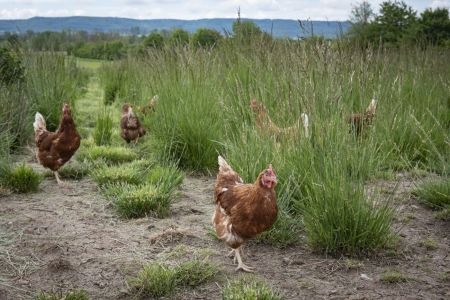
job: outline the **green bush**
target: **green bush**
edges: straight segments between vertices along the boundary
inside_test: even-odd
[[[212,47],[216,45],[220,41],[222,37],[218,31],[212,29],[204,28],[199,28],[192,36],[192,42],[194,46],[208,47]]]
[[[7,84],[11,84],[18,81],[22,80],[24,76],[24,68],[22,64],[22,60],[19,53],[10,47],[6,48],[7,47],[0,47],[0,82]]]
[[[19,166],[11,169],[9,173],[2,175],[3,179],[4,185],[14,191],[19,193],[23,193],[34,192],[38,190],[39,185],[43,178],[30,167],[23,164]]]
[[[161,33],[153,32],[144,39],[144,46],[147,47],[158,48],[162,48],[162,47],[164,43],[164,37],[160,34]]]
[[[112,118],[110,112],[109,112],[105,110],[98,115],[93,133],[93,137],[96,145],[99,146],[106,145],[110,145],[111,143],[112,131],[113,123]]]

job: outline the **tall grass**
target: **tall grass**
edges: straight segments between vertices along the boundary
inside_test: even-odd
[[[448,127],[450,123],[448,112],[448,78],[450,74],[449,56],[444,50],[411,48],[386,50],[379,48],[361,50],[340,39],[332,42],[314,41],[310,42],[276,41],[266,44],[259,41],[243,47],[231,42],[211,50],[180,48],[150,51],[146,57],[132,58],[111,68],[124,75],[120,88],[123,99],[133,99],[139,103],[157,93],[160,97],[156,113],[142,118],[146,126],[151,129],[158,146],[155,150],[172,159],[182,167],[191,170],[217,172],[216,159],[218,153],[223,154],[247,182],[253,182],[260,171],[272,163],[278,175],[278,203],[283,215],[287,215],[304,225],[310,245],[319,251],[354,254],[369,252],[387,244],[391,236],[392,209],[386,205],[387,199],[378,200],[378,195],[367,196],[364,192],[364,184],[379,171],[420,168],[446,175],[450,164]],[[306,139],[300,135],[276,141],[255,126],[255,117],[248,106],[253,97],[264,103],[274,123],[283,128],[295,123],[303,112],[308,113],[311,124],[311,139]],[[360,138],[349,133],[349,127],[345,120],[350,113],[364,111],[372,97],[378,99],[378,110],[373,124]],[[278,229],[288,235],[292,228],[278,222]],[[137,98],[136,89],[142,95]]]
[[[104,109],[98,116],[96,122],[95,129],[94,127],[93,135],[94,141],[97,146],[107,145],[111,145],[113,123],[111,114],[108,110]]]
[[[33,109],[40,112],[46,119],[47,129],[54,130],[58,127],[62,109],[62,104],[65,102],[71,106],[72,114],[75,115],[75,99],[81,94],[81,86],[86,83],[87,77],[77,68],[75,59],[58,53],[45,52],[43,53],[31,53],[27,55],[25,63],[27,71],[26,74],[26,85],[27,95],[33,105]]]

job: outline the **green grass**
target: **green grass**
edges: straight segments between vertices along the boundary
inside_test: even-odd
[[[128,282],[131,288],[131,292],[136,296],[142,298],[152,297],[157,298],[170,295],[176,291],[176,289],[187,286],[193,288],[213,278],[219,271],[216,266],[204,261],[192,260],[175,267],[160,263],[153,263],[145,266],[143,270],[139,272],[136,278],[131,278]]]
[[[184,175],[174,166],[169,166],[165,167],[156,165],[153,161],[140,159],[128,164],[110,167],[106,166],[95,170],[92,174],[93,179],[102,187],[102,192],[114,205],[120,215],[126,218],[137,218],[152,215],[160,218],[167,217],[170,213],[171,203],[177,199],[178,195],[177,189],[184,179]]]
[[[86,291],[82,290],[74,290],[76,291],[62,292],[55,292],[49,293],[41,292],[36,296],[36,300],[88,300],[90,299]]]
[[[69,178],[78,180],[83,178],[89,174],[93,167],[92,163],[84,162],[73,161],[71,162],[66,164],[61,168],[58,171],[62,178]],[[53,172],[49,171],[48,170],[45,174],[46,177],[54,177],[54,176]]]
[[[178,286],[187,286],[193,288],[202,284],[208,281],[216,275],[219,271],[217,266],[208,262],[197,260],[193,260],[186,262],[179,265],[175,268],[176,278],[176,282]]]
[[[106,186],[103,191],[107,198],[111,200],[120,215],[126,218],[137,218],[144,217],[148,215],[152,215],[161,218],[168,216],[170,212],[170,206],[175,198],[174,195],[165,193],[162,189],[154,185],[149,184],[135,185],[125,184],[110,185]]]
[[[429,181],[424,183],[416,188],[412,193],[417,197],[420,202],[429,207],[438,210],[450,207],[450,178],[444,178],[439,180]]]
[[[124,147],[104,146],[94,146],[92,147],[85,148],[75,157],[80,161],[88,160],[89,161],[101,160],[109,164],[117,164],[134,161],[137,157],[135,152],[129,148]]]
[[[411,279],[406,276],[398,271],[392,270],[388,270],[390,271],[386,271],[380,275],[380,281],[384,283],[390,283],[388,284],[397,283],[402,283],[406,282]]]
[[[108,61],[100,60],[96,59],[80,58],[76,58],[78,68],[79,67],[84,68],[89,70],[94,71],[98,70],[104,63],[108,63]]]
[[[15,192],[19,193],[23,193],[36,192],[42,180],[42,176],[37,173],[29,166],[23,164],[16,167],[9,169],[3,169],[8,173],[2,175],[0,179],[3,183],[3,185]]]
[[[101,112],[98,115],[93,133],[94,142],[98,146],[106,145],[110,145],[111,143],[112,135],[113,121],[111,115],[111,113],[105,109]]]
[[[426,239],[419,241],[419,245],[422,247],[426,248],[428,250],[434,250],[438,249],[438,245],[436,241],[430,238]]]
[[[241,277],[238,279],[230,282],[223,288],[222,293],[222,299],[227,300],[278,300],[282,299],[279,293],[273,290],[266,284],[257,279],[249,277]]]
[[[450,221],[450,207],[447,207],[436,213],[435,216],[438,220],[446,221]]]
[[[138,169],[132,164],[126,164],[122,165],[118,165],[110,166],[105,165],[96,169],[91,172],[91,176],[94,181],[101,186],[109,184],[121,183],[125,183],[135,185],[142,183],[144,180],[143,175],[146,175],[142,170]]]

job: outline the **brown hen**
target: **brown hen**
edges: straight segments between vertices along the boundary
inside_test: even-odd
[[[138,118],[134,113],[131,106],[127,103],[125,103],[122,108],[122,114],[120,123],[121,131],[121,137],[128,143],[133,140],[139,141],[137,140],[144,135],[145,135],[146,131],[141,124]]]
[[[353,132],[358,136],[364,131],[366,131],[371,125],[376,112],[377,104],[376,100],[372,99],[370,103],[365,112],[366,113],[354,113],[347,117],[347,121],[350,125],[351,126],[350,130]]]
[[[242,252],[241,248],[245,241],[258,235],[271,227],[275,221],[277,216],[277,208],[275,188],[277,181],[275,173],[271,165],[260,173],[254,184],[244,184],[241,178],[221,156],[218,157],[219,167],[219,171],[215,186],[215,194],[216,208],[212,219],[218,238],[224,241],[232,249],[228,256],[231,256],[234,252],[234,258],[238,263],[236,270],[242,270],[248,272],[252,272],[252,268],[246,265],[242,261]]]
[[[297,135],[300,130],[301,126],[303,126],[303,135],[307,138],[309,138],[309,118],[306,113],[302,113],[295,125],[288,127],[280,127],[275,124],[272,120],[268,114],[265,106],[260,102],[255,99],[250,101],[250,106],[256,115],[256,123],[257,127],[260,131],[268,134],[274,137],[278,143],[283,137],[293,137]]]
[[[58,169],[68,161],[79,148],[81,139],[76,129],[75,124],[71,115],[71,111],[69,106],[66,102],[63,106],[63,112],[59,127],[56,132],[49,132],[46,128],[46,123],[44,117],[37,111],[33,125],[35,133],[35,141],[37,149],[37,159],[41,165],[52,170],[59,185],[63,184],[59,176]]]

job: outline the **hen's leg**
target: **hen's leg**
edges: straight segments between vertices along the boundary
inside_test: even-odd
[[[238,268],[237,266],[236,271],[241,270],[252,273],[254,272],[252,267],[250,267],[244,264],[241,257],[241,253],[240,246],[239,248],[235,250],[235,257],[237,258],[238,264]]]
[[[227,257],[233,258],[233,264],[236,264],[237,260],[236,254],[237,250],[236,249],[232,249],[227,255]]]
[[[58,171],[54,171],[54,174],[57,182],[59,186],[63,186],[66,184],[60,179]]]

